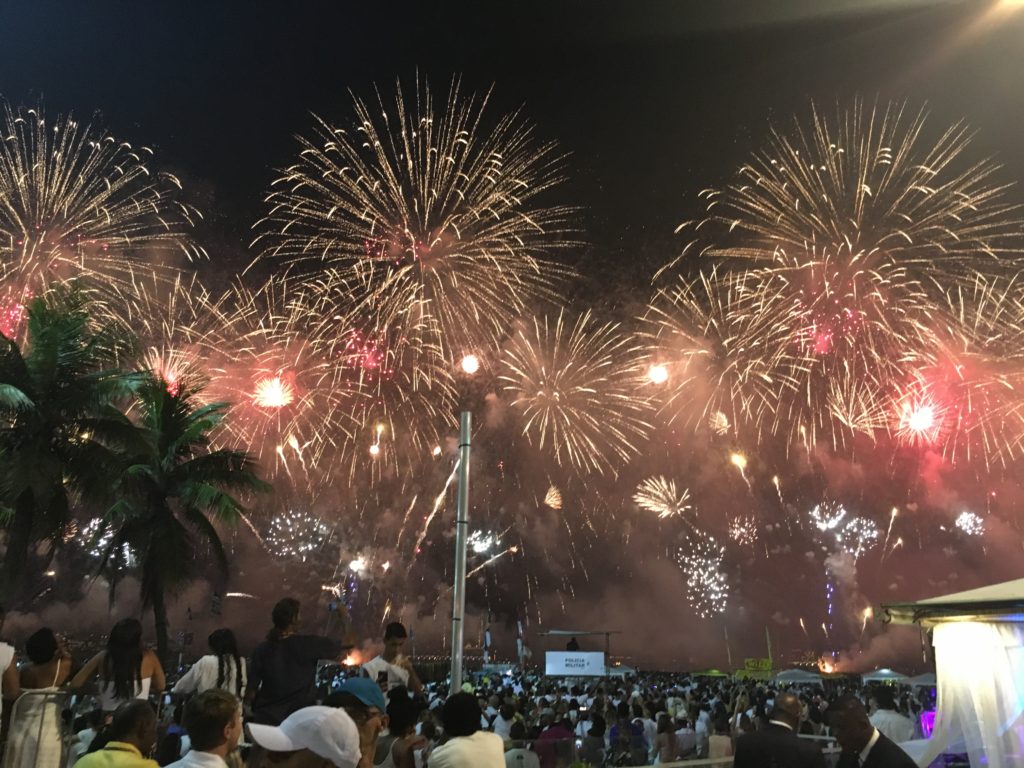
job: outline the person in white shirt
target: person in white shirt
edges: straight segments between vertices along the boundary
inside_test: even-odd
[[[244,698],[247,682],[247,671],[246,660],[239,655],[234,634],[230,629],[217,629],[208,638],[208,645],[212,653],[201,657],[175,685],[171,691],[176,694],[199,693],[216,688],[231,692],[240,699]]]
[[[472,694],[461,692],[448,698],[442,711],[442,721],[448,741],[434,749],[428,760],[429,768],[506,768],[503,743],[498,735],[479,729],[480,709],[477,699]]]
[[[229,692],[218,689],[210,689],[193,697],[186,706],[184,717],[184,726],[190,738],[191,749],[182,759],[170,764],[170,768],[226,768],[228,755],[236,749],[242,733],[242,713],[240,700]]]
[[[912,720],[896,711],[895,699],[892,690],[887,687],[878,688],[874,695],[878,708],[870,717],[870,723],[883,734],[896,743],[900,743],[913,740],[915,731],[915,726]]]
[[[404,686],[416,694],[423,693],[423,686],[415,671],[409,658],[402,653],[408,635],[404,626],[398,622],[393,622],[385,627],[384,642],[384,652],[361,666],[366,676],[379,683],[384,693],[399,686]]]
[[[510,737],[510,733],[515,717],[515,710],[511,705],[503,704],[499,708],[498,713],[493,722],[493,732],[507,742]]]

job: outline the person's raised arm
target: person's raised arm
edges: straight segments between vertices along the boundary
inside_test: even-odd
[[[172,693],[177,694],[186,694],[195,692],[198,686],[202,662],[204,657],[202,657],[179,679],[172,689]]]
[[[93,656],[72,679],[68,686],[73,690],[77,690],[82,688],[89,683],[98,670],[100,665],[106,653],[102,651]]]
[[[6,669],[2,672],[2,681],[3,697],[6,699],[15,699],[21,694],[21,688],[18,670],[16,660],[17,656],[12,656],[10,663]]]

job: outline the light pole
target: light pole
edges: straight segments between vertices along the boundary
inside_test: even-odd
[[[455,546],[455,559],[452,619],[452,650],[450,695],[461,689],[463,674],[464,621],[467,559],[469,482],[469,466],[471,442],[471,411],[462,411],[460,418],[459,465]]]

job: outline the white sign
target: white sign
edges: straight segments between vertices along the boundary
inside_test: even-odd
[[[606,675],[605,664],[605,654],[601,652],[557,652],[547,651],[545,658],[545,674],[549,676],[596,676],[600,677]]]

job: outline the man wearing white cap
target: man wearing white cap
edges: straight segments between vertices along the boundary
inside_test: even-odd
[[[249,725],[250,735],[256,744],[273,753],[292,753],[285,762],[275,760],[272,765],[290,768],[372,768],[374,752],[371,748],[364,756],[360,748],[360,732],[352,718],[342,709],[323,706],[311,706],[299,710],[290,715],[278,726],[261,725],[253,723]],[[256,765],[269,764],[265,762]]]

